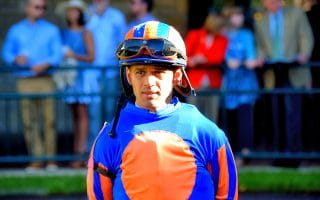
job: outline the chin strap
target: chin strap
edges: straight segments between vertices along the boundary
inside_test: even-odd
[[[117,102],[117,105],[113,122],[112,127],[112,128],[108,134],[111,138],[117,137],[116,136],[116,132],[117,126],[119,119],[121,111],[126,105],[132,96],[132,89],[126,79],[126,66],[121,66],[120,69],[120,76],[122,88],[123,91],[120,96]]]
[[[175,86],[175,88],[174,88],[177,92],[186,97],[189,96],[196,96],[196,93],[190,82],[188,77],[184,68],[182,68],[182,74],[183,72],[182,80],[180,84]]]
[[[119,119],[121,111],[126,105],[128,101],[129,97],[126,96],[125,93],[122,93],[118,100],[114,119],[112,126],[112,127],[111,131],[107,134],[112,138],[114,138],[116,136],[116,132],[117,126]]]

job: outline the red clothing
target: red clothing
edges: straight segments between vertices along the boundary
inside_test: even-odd
[[[187,35],[185,39],[186,48],[187,52],[187,55],[189,59],[194,56],[199,55],[203,55],[207,59],[206,63],[192,67],[188,66],[188,75],[191,83],[194,88],[197,89],[201,88],[203,79],[208,76],[210,84],[210,87],[216,89],[220,88],[222,80],[222,74],[221,69],[216,65],[220,65],[223,63],[227,47],[228,41],[226,37],[222,35],[217,35],[213,36],[213,40],[210,46],[206,44],[206,39],[208,34],[204,28],[200,28],[202,29],[191,30]]]

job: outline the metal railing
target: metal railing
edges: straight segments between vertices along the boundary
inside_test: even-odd
[[[108,97],[104,90],[99,91],[101,92],[87,94],[79,93],[68,94],[57,91],[50,93],[44,93],[38,94],[34,93],[22,94],[16,92],[13,79],[14,77],[13,73],[19,70],[30,70],[27,68],[1,65],[0,70],[0,77],[6,75],[10,86],[0,86],[0,116],[0,142],[4,144],[0,148],[3,152],[0,151],[0,163],[21,163],[33,161],[44,161],[53,160],[60,161],[83,160],[87,160],[87,155],[80,156],[78,155],[73,155],[71,149],[58,149],[58,154],[55,156],[44,156],[38,157],[28,156],[24,147],[16,147],[20,145],[24,146],[23,137],[23,133],[20,116],[19,101],[22,99],[35,99],[52,98],[56,100],[56,113],[60,120],[56,125],[57,133],[60,137],[71,138],[72,127],[70,117],[70,112],[61,100],[66,97],[71,95],[75,96],[86,95],[94,97],[109,98],[118,98],[119,93],[108,93]],[[253,149],[253,151],[246,153],[237,153],[236,156],[241,158],[256,159],[297,159],[320,160],[320,151],[314,151],[294,152],[296,153],[270,151],[266,149]],[[262,89],[254,91],[228,91],[229,93],[236,94],[257,94],[261,95],[272,94],[302,94],[311,95],[320,94],[320,88],[278,88],[276,89]],[[197,92],[197,96],[209,96],[216,95],[223,96],[227,94],[226,91],[220,90],[204,90]],[[87,69],[98,70],[102,73],[109,69],[114,69],[114,67],[108,67],[88,66],[86,67],[76,68],[76,70],[85,70]],[[320,63],[309,63],[307,64],[300,67],[319,67]],[[54,68],[54,70],[75,70],[75,67],[60,67],[58,68]],[[15,152],[14,148],[21,148]],[[7,81],[1,80],[2,84]],[[57,148],[66,148],[60,146]]]

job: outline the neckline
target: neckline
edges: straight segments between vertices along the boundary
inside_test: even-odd
[[[131,113],[132,113],[135,115],[140,115],[142,116],[156,118],[163,117],[167,116],[171,114],[178,109],[181,105],[181,103],[177,97],[173,97],[171,102],[164,107],[166,108],[163,108],[155,112],[151,112],[148,110],[135,105],[133,102],[129,102],[127,105],[125,110],[126,110]]]

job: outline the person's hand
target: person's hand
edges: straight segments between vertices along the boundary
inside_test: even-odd
[[[75,53],[71,50],[69,50],[65,52],[65,57],[70,58],[74,58],[75,57]]]
[[[307,56],[304,54],[299,54],[297,60],[299,64],[304,64],[308,62],[308,56]]]
[[[239,68],[241,63],[240,62],[239,60],[233,59],[229,59],[227,62],[228,67],[231,69],[235,69]]]
[[[203,64],[207,62],[207,60],[203,55],[199,54],[200,55],[196,55],[190,58],[189,65],[191,67],[193,67],[197,65]]]
[[[39,64],[35,65],[31,68],[33,72],[35,72],[37,75],[42,73],[48,69],[49,67],[50,66],[46,63],[42,64]]]
[[[310,81],[308,81],[305,86],[307,89],[312,89],[312,82]]]
[[[259,57],[256,62],[256,67],[260,67],[259,68],[263,67],[264,63],[265,63],[265,59],[263,57]]]
[[[245,65],[247,69],[255,69],[253,68],[257,67],[257,63],[256,60],[247,60],[246,62],[245,60]]]
[[[27,57],[23,55],[20,55],[16,57],[14,61],[15,64],[23,65],[27,64],[28,57],[27,59]]]

